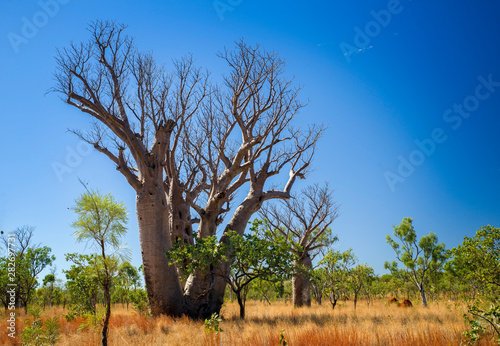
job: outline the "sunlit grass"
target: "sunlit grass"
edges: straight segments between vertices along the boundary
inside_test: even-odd
[[[356,312],[351,302],[343,303],[334,310],[326,303],[322,306],[314,305],[310,308],[294,309],[289,303],[277,302],[270,305],[262,302],[248,301],[247,306],[247,318],[243,322],[239,318],[238,305],[234,302],[226,303],[221,312],[222,318],[221,327],[223,331],[219,337],[204,333],[204,321],[193,321],[185,317],[176,319],[168,317],[150,318],[140,315],[119,305],[113,307],[110,325],[109,345],[278,345],[279,331],[284,329],[284,335],[290,345],[459,345],[462,340],[461,331],[468,329],[462,318],[464,308],[447,303],[432,303],[427,309],[414,302],[414,308],[399,308],[384,301],[373,302],[369,308],[366,302],[359,302]],[[43,313],[44,317],[60,316],[61,330],[61,338],[58,345],[98,345],[100,341],[100,329],[79,331],[78,327],[81,323],[81,319],[68,322],[61,316],[67,312],[60,307],[52,307]],[[6,334],[6,319],[2,317],[0,343],[8,345],[11,341]],[[18,332],[23,326],[24,314],[18,311]],[[495,345],[484,340],[480,345]],[[19,334],[17,340],[20,345]]]

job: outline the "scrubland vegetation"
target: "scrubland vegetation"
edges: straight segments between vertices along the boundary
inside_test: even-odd
[[[311,307],[295,308],[288,302],[279,301],[271,304],[253,300],[248,302],[248,312],[245,320],[239,319],[239,309],[236,302],[228,302],[222,307],[221,333],[206,333],[204,321],[194,321],[186,317],[179,318],[165,317],[148,317],[126,309],[120,304],[114,305],[110,323],[109,344],[116,345],[279,345],[280,330],[289,345],[458,345],[466,341],[461,332],[468,328],[462,316],[466,310],[462,303],[455,303],[444,300],[430,303],[428,308],[424,308],[416,301],[413,308],[400,308],[383,300],[377,300],[368,306],[366,301],[360,301],[355,311],[351,301],[341,302],[334,311],[327,305],[320,306],[314,303]],[[62,315],[68,312],[61,307],[46,308],[43,314],[44,318],[57,317],[61,325],[61,334],[57,345],[96,345],[100,343],[100,328],[87,328],[79,330],[84,318],[80,317],[68,322]],[[477,345],[496,345],[495,341],[485,337]],[[0,344],[7,345],[12,342],[3,332],[0,337]],[[18,328],[23,329],[24,316],[21,311]],[[6,323],[2,317],[1,329],[5,331]]]
[[[409,216],[394,226],[386,240],[394,252],[385,264],[388,274],[376,274],[373,263],[360,263],[353,249],[336,250],[337,237],[331,228],[339,209],[329,183],[307,185],[299,194],[291,191],[296,180],[307,177],[318,140],[324,133],[324,125],[293,126],[295,116],[304,106],[291,77],[285,75],[286,62],[274,52],[266,51],[242,41],[218,54],[229,70],[217,83],[189,56],[176,61],[171,74],[158,67],[152,54],[139,52],[132,38],[125,34],[126,26],[107,21],[94,21],[90,26],[91,40],[81,45],[73,43],[57,52],[54,90],[66,103],[96,120],[90,132],[73,130],[78,137],[109,158],[135,191],[142,264],[138,269],[130,264],[130,253],[121,241],[126,232],[128,217],[126,205],[89,188],[75,202],[74,234],[76,242],[86,242],[92,252],[65,254],[70,268],[63,271],[64,280],[53,266],[52,248],[34,243],[34,227],[23,226],[1,236],[7,253],[0,261],[0,299],[6,310],[1,321],[0,343],[34,345],[444,345],[472,344],[485,345],[500,343],[500,228],[485,226],[455,248],[447,249],[434,232],[419,237]],[[387,301],[392,297],[401,298],[402,304]],[[234,204],[237,192],[243,199]],[[42,279],[42,271],[51,269]]]

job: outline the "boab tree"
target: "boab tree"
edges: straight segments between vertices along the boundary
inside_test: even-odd
[[[267,221],[271,234],[284,236],[290,244],[290,249],[298,258],[292,280],[293,294],[293,303],[295,307],[311,306],[311,280],[310,276],[313,269],[312,261],[322,248],[326,248],[338,239],[332,235],[330,226],[338,215],[338,206],[333,199],[333,194],[328,184],[322,186],[314,185],[305,188],[297,195],[290,199],[284,200],[281,205],[275,204],[264,206],[258,213]]]
[[[241,235],[251,217],[267,199],[288,199],[295,179],[304,177],[313,155],[316,142],[323,131],[322,127],[312,126],[303,130],[294,129],[290,123],[303,106],[298,99],[299,89],[292,86],[292,81],[284,77],[285,62],[274,54],[239,41],[233,51],[225,50],[218,55],[227,64],[228,70],[219,84],[212,83],[208,73],[197,67],[190,55],[174,62],[172,73],[157,65],[152,55],[139,52],[131,38],[124,34],[125,26],[99,20],[90,25],[91,40],[58,51],[55,91],[62,94],[65,102],[94,118],[93,128],[87,132],[76,130],[76,134],[110,159],[136,192],[136,205],[146,286],[153,314],[187,315],[204,318],[221,309],[226,282],[217,276],[196,271],[185,281],[181,281],[178,268],[169,265],[165,254],[176,240],[193,245],[193,225],[198,224],[197,235],[202,238],[214,235],[230,210],[234,211],[225,225],[220,241],[225,241],[225,235],[230,229]],[[268,189],[265,184],[269,178],[279,174],[284,170],[288,171],[288,178],[282,190]],[[238,190],[247,194],[242,202],[232,209],[230,203]],[[220,262],[226,272],[230,271],[230,262]]]

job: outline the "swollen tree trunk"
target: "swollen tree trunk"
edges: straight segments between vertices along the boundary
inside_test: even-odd
[[[305,273],[297,268],[292,279],[293,295],[293,303],[294,307],[311,306],[311,288],[310,277]],[[308,253],[304,253],[299,260],[299,265],[303,266],[308,270],[312,269],[312,262],[310,257]]]
[[[161,314],[165,314],[173,316],[178,316],[182,314],[183,295],[177,271],[175,266],[170,266],[165,254],[171,247],[171,236],[169,226],[170,222],[165,193],[161,180],[155,184],[151,183],[145,184],[141,189],[137,191],[136,202],[137,215],[139,227],[141,249],[144,269],[145,282],[152,315],[157,316]]]
[[[230,260],[228,261],[222,261],[216,266],[212,267],[208,274],[195,273],[188,278],[185,288],[185,301],[188,315],[193,318],[203,319],[208,318],[214,313],[220,313],[224,298],[225,289],[227,284],[224,278],[229,276],[231,264]],[[231,230],[236,232],[242,236],[251,217],[260,207],[263,201],[261,197],[251,192],[247,197],[234,212],[233,216],[225,228],[224,234],[221,238],[220,243],[224,242],[227,238],[226,233]]]

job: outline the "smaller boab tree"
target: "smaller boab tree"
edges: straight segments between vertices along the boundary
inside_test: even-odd
[[[338,207],[333,198],[333,193],[327,182],[323,186],[317,184],[305,187],[299,194],[293,195],[291,199],[283,200],[281,204],[264,205],[259,212],[260,216],[265,219],[272,237],[284,237],[290,245],[290,251],[297,256],[292,282],[293,290],[293,303],[295,307],[311,306],[311,277],[313,269],[312,262],[321,249],[328,247],[337,240],[337,236],[332,236],[330,225],[338,217]]]
[[[427,301],[425,291],[425,286],[431,274],[442,268],[444,263],[449,256],[444,243],[437,244],[438,239],[435,233],[429,233],[429,235],[422,237],[418,243],[416,233],[412,224],[413,219],[409,218],[404,218],[401,224],[394,227],[394,235],[400,242],[393,240],[389,234],[387,237],[387,241],[396,252],[396,258],[408,268],[404,271],[408,274],[409,279],[418,290],[421,297],[423,306],[427,308]],[[397,264],[394,260],[392,263],[386,262],[384,267],[390,270],[395,275],[399,273]]]

